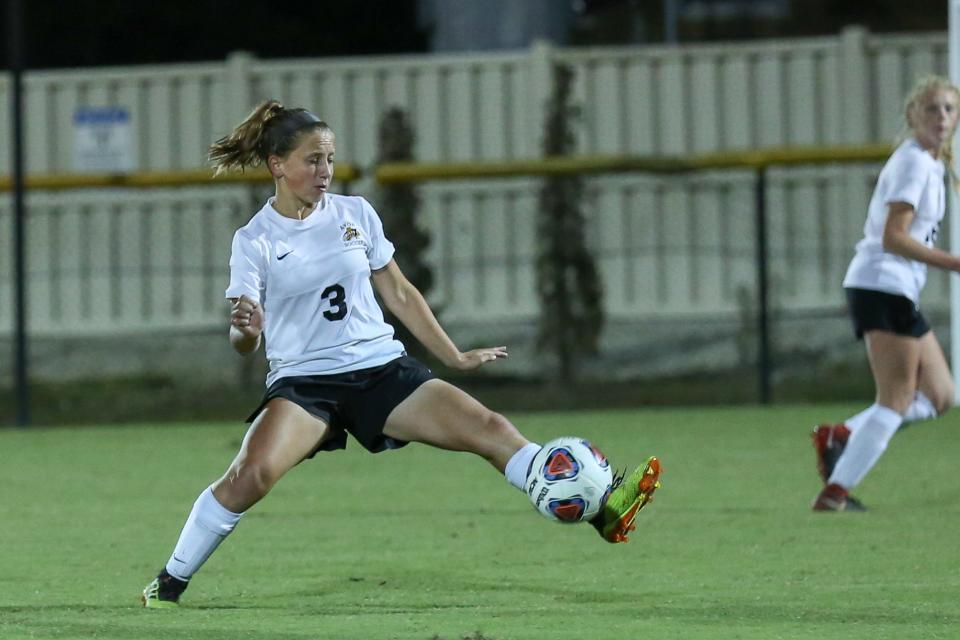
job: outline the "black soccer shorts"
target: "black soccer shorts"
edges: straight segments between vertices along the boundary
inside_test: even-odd
[[[421,385],[435,377],[432,371],[414,358],[404,355],[384,365],[334,375],[295,376],[280,378],[267,389],[259,405],[248,418],[246,422],[252,422],[272,398],[282,397],[300,406],[329,425],[331,432],[321,445],[307,457],[312,457],[319,451],[331,451],[346,448],[347,434],[351,434],[367,450],[374,453],[405,446],[408,442],[384,436],[383,429],[389,414]]]
[[[905,336],[918,338],[930,331],[930,326],[920,311],[919,306],[907,297],[874,290],[854,288],[845,289],[850,314],[857,339],[861,339],[866,332],[872,330],[882,330]]]

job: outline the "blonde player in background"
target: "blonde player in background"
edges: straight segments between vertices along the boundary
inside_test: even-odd
[[[862,504],[849,495],[876,463],[902,423],[934,418],[946,412],[954,404],[954,380],[936,336],[921,313],[919,302],[928,266],[960,272],[960,257],[933,247],[946,209],[945,169],[954,182],[952,140],[957,123],[960,90],[947,79],[933,75],[920,80],[907,97],[905,106],[906,134],[881,171],[869,207],[863,235],[843,282],[856,335],[863,338],[876,387],[876,403],[838,425],[823,424],[814,429],[813,440],[819,471],[826,484],[812,505],[815,511],[865,510]]]
[[[421,294],[401,273],[376,212],[365,199],[327,193],[334,174],[335,135],[329,126],[307,110],[286,108],[274,100],[259,105],[231,134],[213,144],[209,155],[217,171],[266,165],[275,180],[275,194],[233,238],[227,298],[232,302],[229,341],[240,354],[254,353],[265,339],[269,369],[265,397],[249,419],[252,423],[237,455],[224,475],[199,495],[164,570],[143,590],[142,601],[146,607],[175,607],[193,575],[234,528],[242,514],[263,498],[283,475],[300,462],[318,453],[345,448],[348,432],[373,454],[417,442],[448,450],[471,452],[485,458],[522,492],[538,445],[527,441],[505,417],[490,410],[462,390],[436,378],[427,367],[407,355],[383,317],[374,289],[389,309],[439,360],[452,369],[471,370],[508,355],[505,346],[460,351],[440,326]],[[607,542],[624,542],[641,507],[648,503],[659,484],[660,464],[654,457],[623,480],[622,476],[592,524]]]

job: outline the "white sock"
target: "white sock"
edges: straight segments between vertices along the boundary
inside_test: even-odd
[[[853,432],[829,480],[829,484],[837,484],[848,490],[856,487],[882,455],[891,439],[903,421],[902,416],[895,411],[882,405],[874,404],[862,425]]]
[[[234,528],[242,514],[233,513],[222,506],[213,495],[212,490],[208,487],[196,500],[181,533],[172,555],[166,565],[166,571],[175,578],[186,581],[200,568],[223,540]]]
[[[915,398],[904,414],[903,418],[905,422],[914,422],[935,418],[939,415],[931,401],[923,392],[918,390],[915,394]]]
[[[867,419],[872,412],[874,405],[872,405],[857,414],[847,419],[843,424],[850,430],[851,434],[857,430]]]
[[[523,491],[531,462],[535,456],[541,449],[541,445],[533,443],[528,443],[517,451],[510,459],[507,463],[504,471],[507,481],[513,486]]]

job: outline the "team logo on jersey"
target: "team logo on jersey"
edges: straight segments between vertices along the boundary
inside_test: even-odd
[[[339,225],[342,232],[342,240],[345,246],[363,246],[364,244],[360,231],[357,227],[350,223],[346,223]]]

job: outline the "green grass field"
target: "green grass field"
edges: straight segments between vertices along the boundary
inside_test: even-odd
[[[372,457],[353,443],[347,452],[324,454],[292,471],[263,503],[254,508],[194,580],[178,611],[140,609],[138,593],[166,560],[195,496],[227,466],[245,429],[239,424],[0,429],[0,639],[272,639],[294,638],[460,640],[584,639],[863,638],[958,638],[960,621],[957,533],[960,528],[960,493],[955,462],[960,413],[903,431],[856,494],[872,509],[866,514],[813,514],[808,507],[819,486],[807,433],[815,421],[845,418],[859,406],[817,406],[517,414],[510,417],[534,440],[576,433],[594,439],[617,465],[633,465],[650,454],[660,455],[665,468],[661,492],[640,518],[629,545],[604,544],[589,526],[557,526],[539,517],[525,499],[479,459],[417,446]]]

